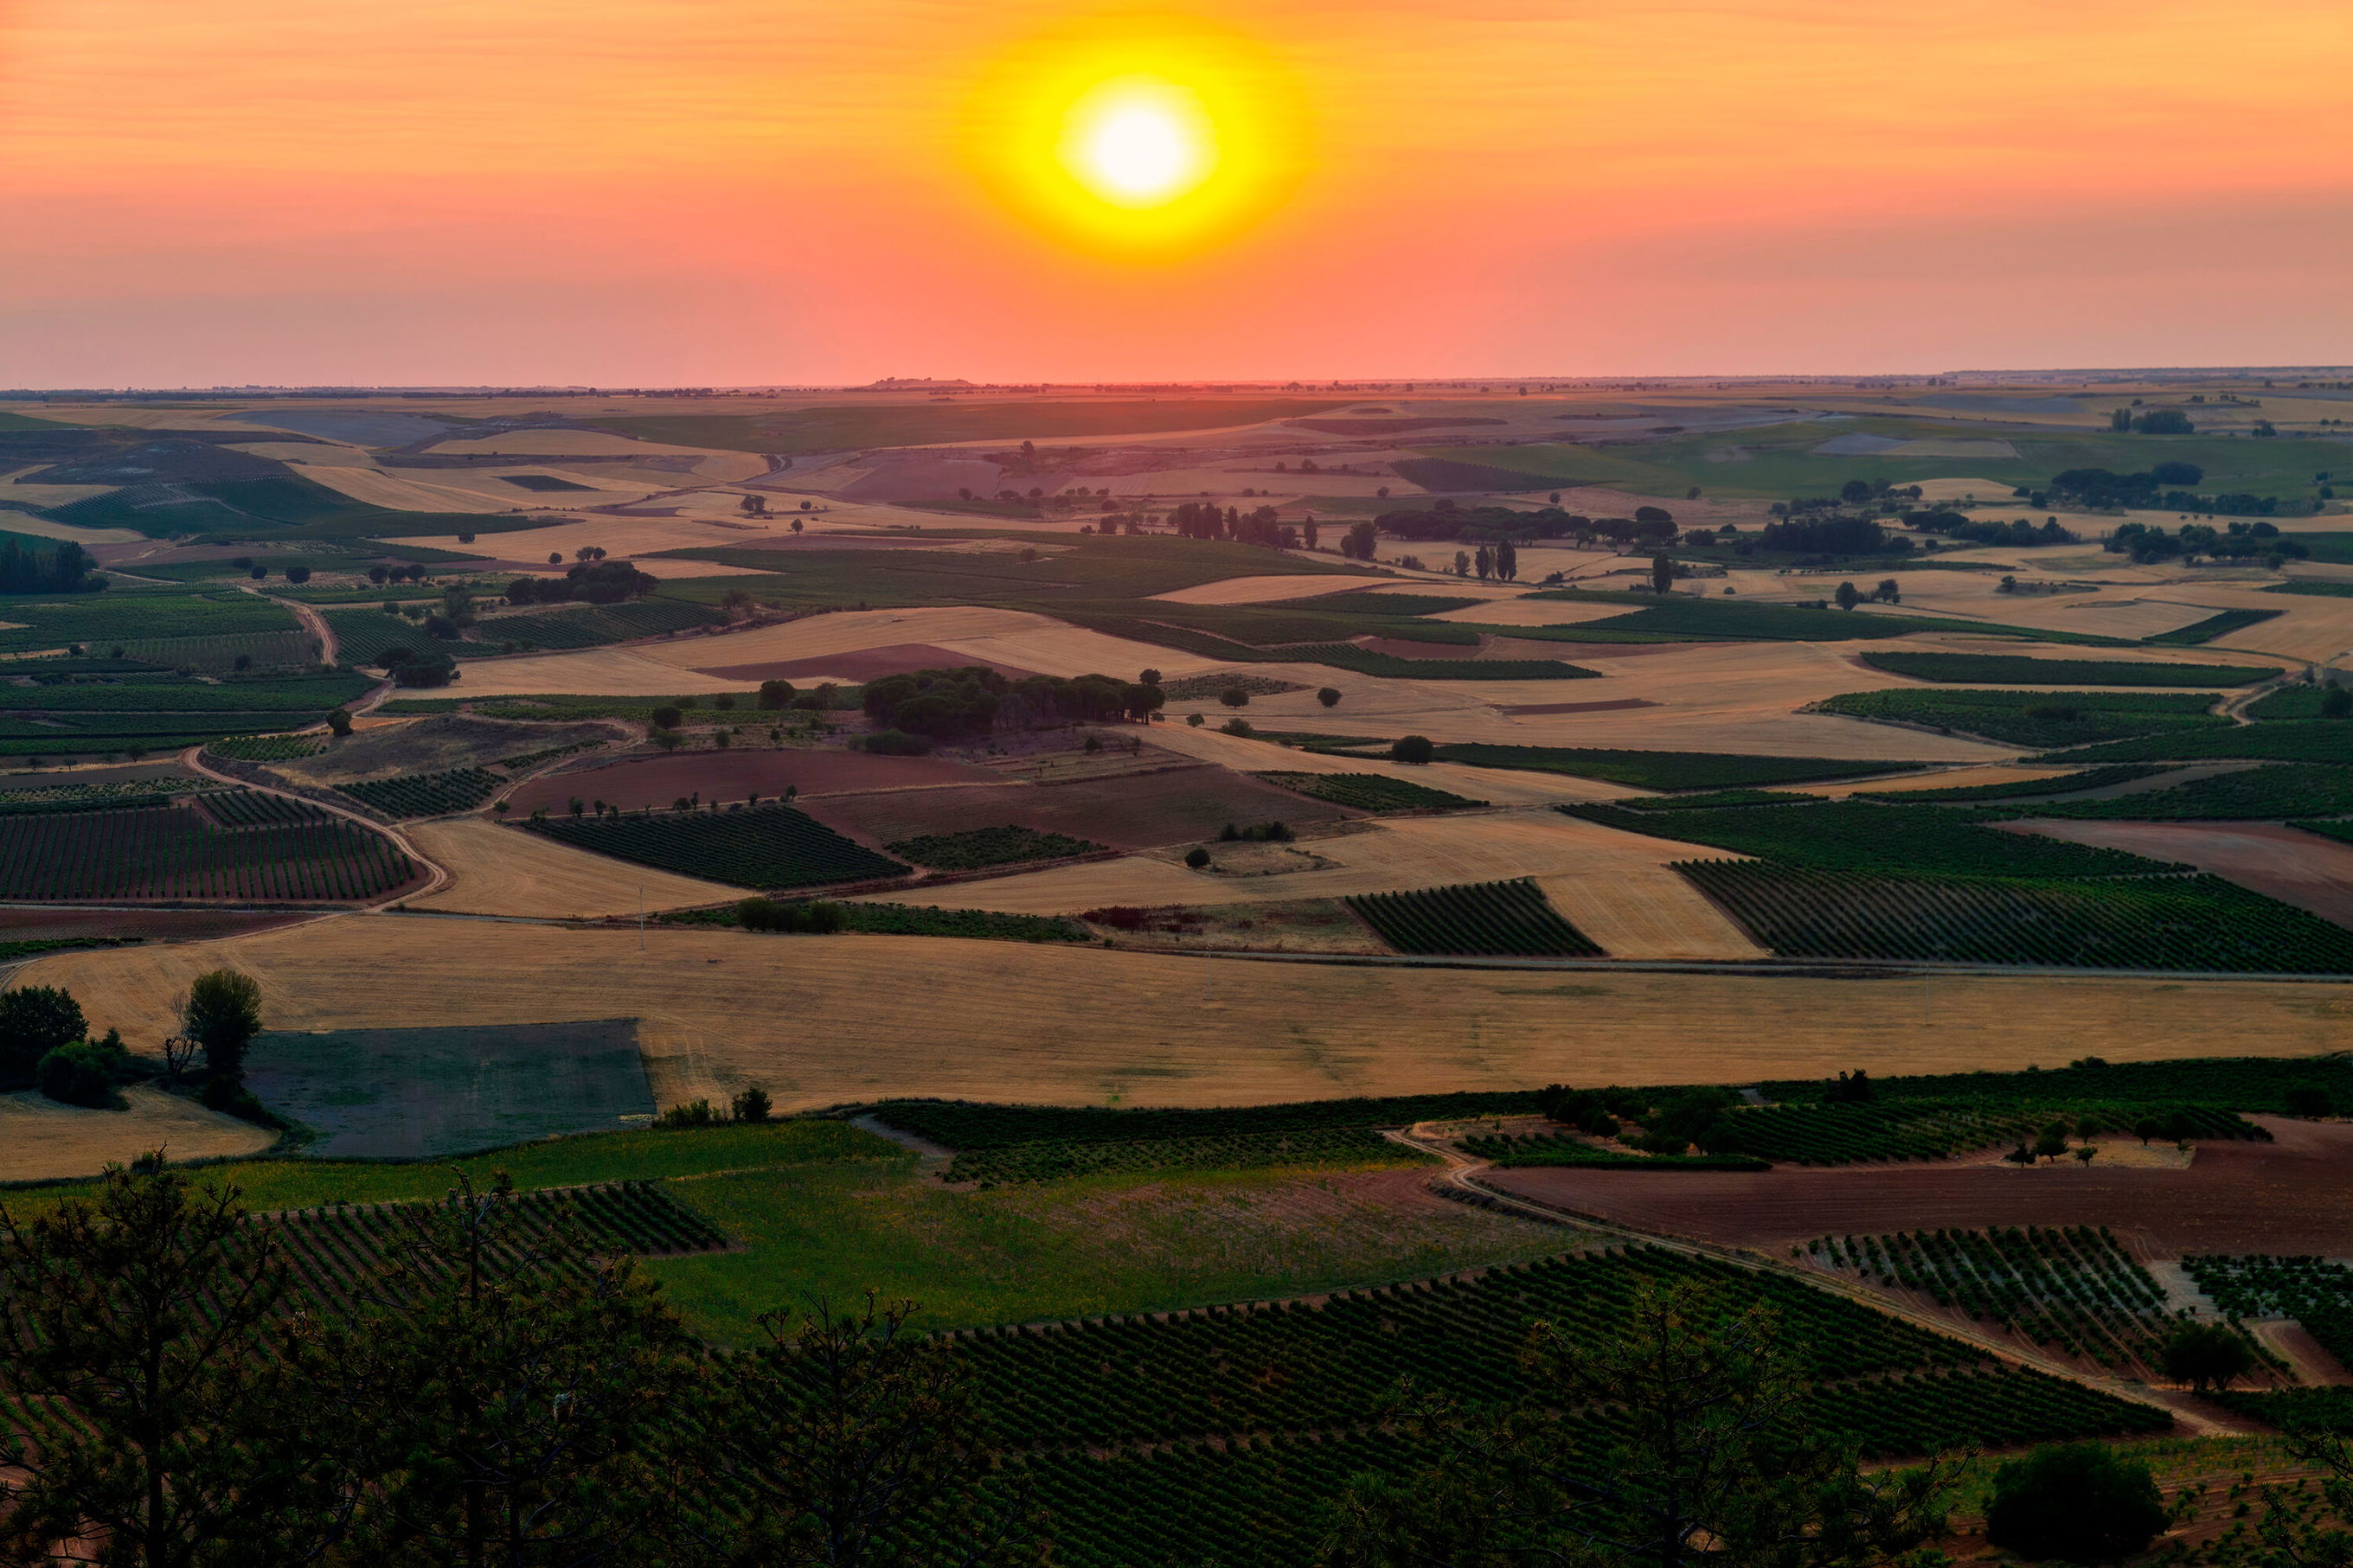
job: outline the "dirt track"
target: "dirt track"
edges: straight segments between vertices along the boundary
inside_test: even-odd
[[[2353,1126],[2257,1118],[2275,1134],[2275,1143],[2206,1142],[2187,1169],[2041,1166],[2027,1172],[1998,1164],[1875,1164],[1827,1169],[1782,1168],[1765,1173],[1598,1172],[1534,1169],[1489,1171],[1481,1179],[1493,1187],[1642,1229],[1777,1252],[1824,1235],[2036,1225],[2106,1224],[2157,1258],[2209,1251],[2342,1255],[2353,1247]]]

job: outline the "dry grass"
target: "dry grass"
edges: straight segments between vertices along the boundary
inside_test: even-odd
[[[31,1091],[0,1096],[0,1183],[93,1175],[110,1163],[126,1163],[160,1147],[174,1161],[258,1153],[277,1141],[272,1131],[210,1110],[188,1100],[141,1084],[126,1091],[131,1109],[120,1112],[64,1106]]]
[[[634,649],[603,648],[569,653],[484,658],[466,662],[459,683],[435,695],[466,699],[538,694],[562,694],[642,697],[755,690],[758,683],[698,674],[659,662]]]
[[[506,512],[529,503],[533,498],[517,489],[512,499],[494,500],[470,489],[461,489],[444,482],[415,479],[371,467],[323,466],[305,471],[303,477],[354,500],[392,510],[419,512],[452,512],[487,515]],[[449,540],[447,534],[431,539],[401,542],[448,547]],[[420,473],[438,470],[414,470]]]
[[[1380,586],[1383,580],[1331,574],[1300,574],[1238,577],[1162,594],[1152,597],[1176,603],[1228,605],[1261,604]]]
[[[480,817],[416,824],[404,830],[427,857],[452,873],[454,882],[431,896],[407,900],[412,909],[499,915],[560,918],[605,916],[716,903],[742,897],[744,890],[612,860]]]
[[[1619,869],[1603,868],[1539,878],[1539,885],[1555,909],[1614,958],[1641,961],[1755,961],[1771,956],[1683,878],[1660,866]],[[1685,853],[1681,858],[1704,858]]]
[[[257,976],[271,1026],[300,1029],[592,1020],[625,1011],[638,1016],[658,1096],[666,1105],[762,1081],[789,1108],[903,1093],[1076,1103],[1219,1104],[1574,1082],[1741,1082],[1863,1068],[1876,1074],[2052,1066],[2090,1052],[2122,1060],[2236,1054],[2297,1055],[2353,1047],[2353,1003],[2317,984],[1952,975],[1863,982],[1810,978],[1330,966],[1223,958],[1211,972],[1197,958],[1024,944],[889,937],[791,938],[679,930],[637,933],[354,915],[227,942],[54,955],[26,967],[21,979],[105,999],[102,1019],[139,1040],[166,1034],[195,974],[227,963]]]

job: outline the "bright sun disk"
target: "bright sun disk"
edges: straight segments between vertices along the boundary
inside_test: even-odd
[[[1204,183],[1215,166],[1216,157],[1212,128],[1196,96],[1166,82],[1128,79],[1105,83],[1078,100],[1066,118],[1060,153],[1068,174],[1101,200],[1125,207],[1153,207],[1174,202]]]

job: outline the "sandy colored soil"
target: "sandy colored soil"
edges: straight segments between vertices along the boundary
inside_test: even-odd
[[[977,662],[972,657],[931,644],[912,643],[807,658],[711,668],[704,672],[732,679],[765,680],[774,678],[803,682],[816,678],[859,684],[890,675],[926,669],[968,666]],[[1019,679],[1034,672],[992,662],[987,667],[1010,679]]]
[[[1163,771],[1053,784],[1018,784],[830,795],[807,804],[809,814],[844,833],[881,845],[921,835],[952,833],[976,827],[1018,825],[1129,849],[1195,842],[1215,837],[1225,825],[1280,820],[1297,827],[1338,820],[1355,814],[1214,766],[1182,766]],[[942,889],[942,901],[968,907],[1019,909],[1022,905],[966,901],[966,889]],[[972,885],[974,889],[998,886],[992,881]]]
[[[1063,867],[939,889],[943,905],[1036,914],[1074,913],[1112,904],[1151,907],[1329,898],[1534,876],[1562,894],[1561,912],[1617,957],[1754,958],[1760,952],[1666,865],[1679,859],[1739,858],[1700,847],[1626,833],[1540,809],[1372,820],[1336,837],[1311,836],[1295,846],[1333,864],[1267,878],[1236,879],[1194,871],[1169,858],[1150,855]],[[1612,931],[1627,951],[1613,947],[1602,931]]]
[[[417,824],[404,829],[427,857],[452,873],[453,883],[428,897],[407,900],[411,909],[483,914],[564,918],[630,914],[641,907],[650,910],[717,903],[743,897],[743,889],[658,871],[650,868],[613,860],[480,816]],[[470,937],[460,930],[443,933],[451,945],[462,945]]]
[[[507,512],[530,504],[546,504],[547,498],[516,489],[510,498],[491,498],[473,489],[449,485],[441,477],[443,470],[413,470],[417,474],[433,473],[432,480],[396,475],[373,467],[325,466],[305,471],[304,477],[357,500],[397,510],[427,512],[453,512],[488,515]],[[450,545],[449,536],[442,535],[438,542],[444,549]]]
[[[1254,605],[1378,586],[1388,580],[1380,577],[1326,574],[1272,575],[1234,578],[1158,595],[1152,597],[1176,603],[1229,605]]]
[[[1774,1250],[1825,1235],[2037,1225],[2105,1224],[2157,1258],[2209,1251],[2340,1255],[2353,1228],[2353,1126],[2256,1118],[2275,1133],[2275,1143],[2207,1141],[2187,1169],[2050,1166],[2023,1171],[1997,1163],[1883,1164],[1820,1170],[1783,1168],[1768,1173],[1579,1173],[1565,1169],[1498,1171],[1486,1177],[1494,1186],[1643,1228]]]
[[[1218,661],[1079,629],[1034,614],[979,606],[844,613],[813,616],[710,639],[686,639],[642,647],[643,656],[684,669],[704,671],[784,661],[818,661],[829,656],[917,644],[941,649],[950,663],[987,663],[1062,677],[1099,672],[1131,680],[1144,668],[1156,668],[1171,679],[1223,668]]]
[[[560,813],[572,797],[598,800],[632,811],[649,805],[667,810],[679,796],[700,795],[703,802],[741,800],[755,792],[767,800],[779,796],[787,786],[797,786],[802,797],[850,791],[901,790],[921,786],[973,785],[1015,788],[990,770],[938,757],[892,757],[830,750],[697,752],[633,759],[605,766],[551,774],[525,784],[512,794],[512,814],[522,816],[540,805]]]
[[[756,690],[757,682],[723,679],[655,661],[638,648],[596,648],[562,654],[530,655],[465,661],[454,684],[429,695],[459,699],[549,694],[647,697]]]
[[[2253,890],[2353,928],[2353,846],[2282,825],[2111,822],[2060,819],[2038,819],[2000,826],[2011,831],[2031,832],[2079,843],[2116,848],[2166,861],[2183,861]]]
[[[529,456],[603,456],[710,455],[710,449],[643,441],[597,431],[562,429],[522,429],[482,437],[443,441],[430,449],[437,454],[512,454]]]
[[[1091,948],[879,936],[788,938],[681,930],[607,931],[354,915],[221,943],[61,954],[27,965],[20,983],[66,985],[136,1041],[167,1034],[193,976],[227,963],[257,976],[272,1027],[300,1029],[596,1020],[634,1013],[664,1105],[763,1081],[788,1109],[901,1093],[1098,1105],[1112,1092],[1137,1104],[1203,1105],[1571,1082],[1749,1082],[1766,1077],[2018,1068],[2095,1053],[2118,1060],[2238,1054],[2298,1055],[2353,1047],[2353,1009],[2336,987],[2274,982],[2219,983],[2013,976],[1939,976],[1901,981],[1314,965],[1219,959],[1209,1002],[1202,960]],[[1915,1173],[1862,1172],[1857,1191]]]
[[[38,464],[20,468],[0,479],[7,487],[0,494],[35,506],[56,507],[111,492],[115,486],[26,483],[16,480],[15,474],[30,474],[51,465]],[[132,542],[145,538],[132,530],[80,528],[69,524],[50,522],[47,528],[37,529],[15,525],[46,521],[11,510],[9,517],[13,531],[47,537],[71,538],[86,542]]]
[[[25,1181],[93,1175],[111,1163],[125,1163],[160,1147],[174,1161],[259,1153],[277,1141],[274,1132],[142,1084],[127,1089],[131,1109],[121,1112],[59,1105],[32,1091],[0,1095],[0,1181]]]

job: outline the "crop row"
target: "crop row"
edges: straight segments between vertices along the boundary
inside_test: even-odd
[[[435,773],[347,783],[336,785],[340,792],[388,816],[398,818],[440,816],[473,810],[506,784],[506,779],[480,767],[470,767]]]
[[[1884,1103],[1799,1103],[1731,1110],[1710,1143],[1778,1161],[1830,1165],[1868,1161],[1935,1159],[2032,1139],[2058,1110],[2046,1102],[2000,1104],[1984,1101],[1894,1100]],[[2250,1139],[2262,1136],[2261,1130],[2224,1109],[2199,1105],[2147,1104],[2122,1106],[2066,1106],[2070,1121],[2094,1121],[2107,1130],[2130,1131],[2146,1120],[2165,1138]]]
[[[127,712],[186,714],[221,712],[321,712],[366,694],[373,683],[361,677],[328,675],[279,679],[228,679],[216,684],[164,679],[152,680],[104,679],[6,689],[0,696],[0,710],[50,713]]]
[[[1566,1135],[1549,1134],[1515,1135],[1490,1134],[1463,1137],[1459,1143],[1464,1152],[1504,1168],[1532,1167],[1567,1167],[1635,1170],[1699,1170],[1763,1172],[1772,1168],[1765,1160],[1739,1153],[1715,1152],[1698,1154],[1649,1155],[1603,1148]]]
[[[2353,931],[2209,875],[2029,881],[1863,875],[1734,861],[1678,862],[1675,868],[1723,908],[1757,941],[1780,956],[2266,973],[2353,973]]]
[[[544,763],[610,744],[609,739],[592,739],[565,745],[544,748],[497,760],[493,765],[512,773]]]
[[[2295,1318],[2341,1363],[2353,1366],[2353,1268],[2313,1256],[2202,1255],[2184,1258],[2184,1268],[2221,1310],[2234,1320],[2279,1316]]]
[[[892,854],[919,865],[944,869],[976,869],[1008,864],[1075,857],[1103,851],[1106,847],[1086,839],[1011,825],[974,829],[950,834],[926,835],[886,845]]]
[[[786,889],[899,876],[909,868],[868,849],[789,806],[776,805],[717,811],[593,817],[546,817],[531,822],[528,827],[578,847],[691,877],[743,887]]]
[[[2232,720],[2205,711],[2211,700],[2201,694],[2142,693],[2118,694],[2001,692],[1980,693],[1915,688],[1899,688],[1837,695],[1814,705],[1820,711],[1860,719],[1895,721],[1947,731],[1957,731],[2011,745],[2050,749],[2154,734],[2229,727]],[[1953,700],[1967,696],[1997,696],[2020,700],[2010,703],[1968,703]]]
[[[2295,1113],[2290,1097],[2316,1091],[2340,1107],[2353,1107],[2353,1058],[2336,1053],[2315,1057],[2186,1058],[2166,1060],[2113,1063],[2089,1057],[2064,1068],[1903,1076],[1870,1079],[1869,1091],[1874,1102],[1920,1100],[2051,1108],[2094,1107],[2104,1115],[2122,1116],[2126,1110],[2189,1106],[2252,1112]],[[1781,1102],[1821,1101],[1840,1087],[1831,1079],[1770,1080],[1760,1087],[1769,1099]],[[2237,1136],[2269,1137],[2252,1125]]]
[[[2148,777],[2166,771],[2160,764],[2115,764],[2090,768],[2046,778],[1896,792],[1857,791],[1852,798],[1901,804],[1964,803],[2021,799],[2107,787]]]
[[[1879,670],[1924,680],[1986,686],[2046,685],[2152,687],[2221,689],[2270,679],[2281,673],[2280,668],[2051,658],[2010,655],[1872,651],[1862,655],[1864,663]]]
[[[123,650],[125,657],[170,668],[225,672],[241,668],[266,669],[293,668],[315,664],[320,653],[312,635],[299,628],[276,631],[171,637],[128,637],[108,645]]]
[[[0,819],[0,898],[77,900],[109,899],[271,900],[348,900],[373,897],[406,882],[415,873],[413,864],[385,837],[350,822],[317,815],[286,824],[224,830],[189,805]]]
[[[71,784],[0,791],[0,814],[36,813],[49,810],[100,808],[134,804],[153,804],[160,798],[201,793],[230,787],[210,778],[173,774],[155,777],[90,784]]]
[[[1557,806],[1564,814],[1630,832],[1707,845],[1797,867],[1831,870],[1983,877],[2108,877],[2150,875],[2180,868],[2140,856],[2038,836],[2009,833],[1971,821],[1968,814],[1936,806],[1842,800],[1787,805],[1720,807],[1680,813],[1657,808],[1633,813],[1614,805],[1579,803]]]
[[[290,797],[245,788],[204,792],[195,803],[220,827],[229,830],[246,830],[293,825],[324,823],[332,820],[332,815],[309,803]]]
[[[956,1151],[998,1149],[1031,1142],[1073,1141],[1113,1142],[1168,1139],[1210,1139],[1343,1128],[1395,1128],[1431,1120],[1535,1112],[1538,1096],[1534,1092],[1492,1091],[1320,1100],[1248,1107],[1187,1109],[1026,1106],[924,1100],[887,1100],[867,1109],[880,1121]]]
[[[2174,1320],[2158,1282],[2118,1245],[2105,1227],[2027,1227],[1978,1231],[1942,1229],[1873,1237],[1821,1237],[1805,1248],[1810,1262],[1926,1294],[1938,1303],[2112,1368],[2148,1368],[2155,1363],[2156,1342]]]
[[[2353,768],[2323,764],[2284,763],[2210,774],[2159,789],[2134,793],[2105,800],[2021,804],[2021,809],[2039,816],[2089,819],[2158,820],[2271,820],[2353,813]]]
[[[2171,733],[2080,747],[2038,759],[2072,765],[2082,763],[2132,762],[2181,762],[2230,759],[2353,764],[2353,722],[2325,720],[2267,721],[2186,733]]]
[[[1526,956],[1601,956],[1603,950],[1555,911],[1532,879],[1453,886],[1352,897],[1345,902],[1389,944],[1401,952],[1423,954],[1503,954]]]
[[[1387,775],[1366,773],[1324,773],[1288,772],[1264,772],[1252,776],[1282,788],[1342,805],[1370,811],[1481,806],[1487,803]]]
[[[950,1167],[949,1179],[992,1185],[1129,1171],[1198,1169],[1250,1169],[1308,1164],[1415,1163],[1427,1158],[1368,1128],[1330,1128],[1318,1130],[1118,1142],[1078,1140],[1041,1141],[960,1153]]]
[[[227,758],[257,762],[290,761],[319,754],[325,749],[323,742],[301,735],[283,734],[225,738],[207,744],[206,751]]]
[[[1865,775],[1912,772],[1927,764],[1918,763],[1609,749],[1565,748],[1465,742],[1439,744],[1435,749],[1435,760],[1469,765],[1556,773],[1657,791],[1708,790],[1831,780]]]

